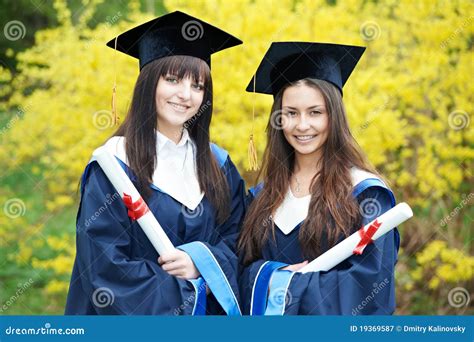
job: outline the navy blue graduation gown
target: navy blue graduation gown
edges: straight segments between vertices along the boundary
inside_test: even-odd
[[[215,217],[215,210],[205,196],[194,212],[187,211],[181,203],[151,184],[153,192],[147,203],[173,244],[190,255],[202,276],[195,280],[185,280],[174,277],[163,271],[157,261],[158,254],[136,221],[132,221],[128,216],[126,207],[96,161],[89,163],[82,177],[80,208],[77,215],[76,256],[65,310],[66,314],[180,315],[201,314],[223,314],[239,315],[237,274],[238,262],[235,251],[235,246],[244,212],[245,194],[245,185],[235,166],[225,151],[212,144],[212,150],[227,179],[231,193],[231,205],[230,216],[223,224],[217,225]],[[133,181],[134,177],[130,169],[119,159],[123,168]],[[206,296],[206,286],[210,287],[211,293]]]
[[[361,255],[353,255],[329,271],[301,273],[279,270],[279,268],[304,261],[302,250],[298,238],[300,223],[287,236],[275,226],[276,240],[269,239],[262,252],[262,259],[255,261],[247,267],[242,267],[239,281],[244,314],[262,315],[389,315],[395,311],[395,288],[394,271],[399,245],[399,232],[394,229],[367,246]],[[354,188],[353,194],[360,203],[366,199],[374,199],[379,205],[374,216],[364,215],[362,224],[365,225],[395,205],[395,200],[391,191],[378,179],[369,179],[363,181]],[[261,184],[249,192],[250,201],[262,189]],[[361,227],[353,227],[352,234]]]

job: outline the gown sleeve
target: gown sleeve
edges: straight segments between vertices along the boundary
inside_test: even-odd
[[[353,255],[331,270],[323,272],[293,273],[288,283],[274,290],[274,296],[270,294],[266,314],[281,314],[272,309],[279,307],[283,309],[283,314],[314,315],[388,315],[393,314],[395,307],[395,289],[394,268],[397,261],[397,256],[399,245],[399,233],[395,228],[366,247],[361,255]],[[363,226],[393,207],[394,203],[390,190],[379,187],[369,187],[360,194],[357,198],[361,207],[368,203],[373,207],[374,215],[369,214],[363,215]],[[277,270],[276,272],[290,272]]]
[[[205,242],[197,241],[186,244],[178,247],[188,253],[197,267],[212,293],[208,298],[208,307],[209,313],[214,314],[226,313],[228,315],[241,315],[241,310],[239,302],[238,279],[238,261],[236,253],[236,244],[245,211],[245,184],[239,173],[228,155],[222,167],[228,182],[231,195],[231,200],[230,215],[225,222],[215,227],[217,235],[214,241]]]
[[[77,233],[76,237],[77,251],[65,312],[67,314],[101,314],[142,315],[146,314],[161,315],[196,314],[204,309],[198,306],[199,299],[205,298],[205,286],[196,287],[203,281],[187,281],[169,275],[155,262],[148,260],[131,258],[131,221],[127,215],[127,211],[119,195],[96,162],[92,162],[85,170],[81,190],[81,202],[77,218]]]

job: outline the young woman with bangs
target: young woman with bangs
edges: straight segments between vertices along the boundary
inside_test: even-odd
[[[160,17],[127,31],[109,42],[108,46],[139,59],[140,71],[127,117],[117,131],[104,145],[118,160],[141,194],[150,209],[176,248],[173,252],[159,256],[137,222],[128,216],[128,208],[94,159],[87,166],[81,180],[81,202],[77,218],[77,253],[66,308],[66,314],[156,314],[175,315],[220,314],[239,315],[236,269],[235,245],[244,211],[244,183],[226,151],[210,142],[209,133],[213,104],[210,59],[212,53],[240,44],[240,40],[217,28],[198,19],[178,11]],[[190,23],[205,31],[205,36],[202,40],[190,39],[185,29]]]

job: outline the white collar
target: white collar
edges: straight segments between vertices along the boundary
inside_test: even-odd
[[[200,189],[195,162],[195,146],[188,134],[187,130],[184,130],[180,142],[176,144],[161,133],[157,132],[157,166],[153,175],[153,185],[170,196],[190,210],[195,210],[202,200],[204,194]],[[123,136],[116,136],[109,139],[104,145],[109,151],[126,164],[129,165],[125,150],[125,140]]]
[[[160,153],[162,149],[167,147],[168,148],[173,148],[178,149],[186,146],[187,142],[193,140],[191,140],[187,129],[182,130],[182,135],[180,140],[177,144],[166,136],[157,130],[156,132],[157,136],[158,153],[159,151]]]
[[[290,188],[287,193],[283,202],[280,206],[276,211],[274,219],[275,224],[286,236],[300,223],[307,217],[307,215],[311,198],[311,194],[300,198],[294,196]]]
[[[300,223],[304,221],[307,216],[311,199],[311,194],[300,198],[295,197],[292,193],[290,187],[281,206],[276,210],[274,220],[275,225],[286,235],[287,235],[297,227]],[[354,187],[365,179],[373,178],[380,179],[378,176],[363,170],[353,167],[351,170],[351,179]]]

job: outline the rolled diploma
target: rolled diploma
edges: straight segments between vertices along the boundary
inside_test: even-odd
[[[322,271],[327,271],[346,259],[353,255],[353,251],[361,240],[359,232],[356,232],[327,251],[299,270],[298,272],[302,273]],[[374,241],[408,219],[412,217],[413,213],[408,204],[404,203],[400,203],[363,227],[366,232],[370,225],[377,220],[381,225],[374,234],[372,238]]]
[[[93,159],[97,161],[111,183],[122,198],[126,194],[131,196],[133,202],[137,201],[141,197],[138,191],[118,162],[115,156],[105,149],[105,147],[99,147],[93,154]],[[148,210],[144,215],[136,220],[160,256],[175,249],[173,245],[152,212]]]

